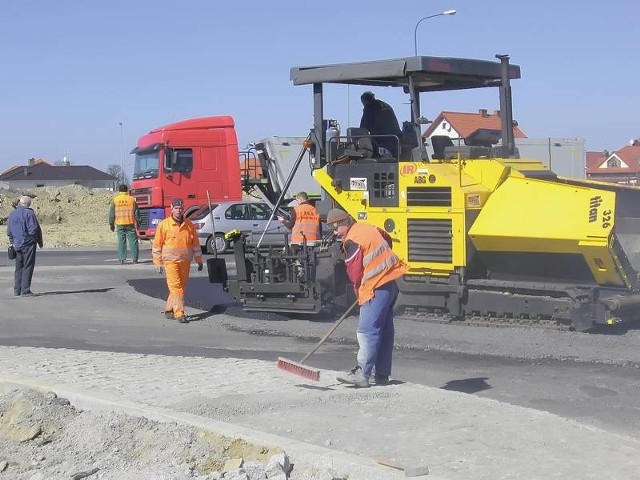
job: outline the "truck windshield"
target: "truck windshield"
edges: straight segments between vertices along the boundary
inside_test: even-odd
[[[158,177],[159,163],[159,154],[158,150],[153,152],[147,152],[137,153],[135,157],[135,162],[133,175],[132,179],[135,180]]]

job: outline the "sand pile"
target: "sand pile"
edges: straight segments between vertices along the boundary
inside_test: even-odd
[[[33,197],[32,206],[43,228],[44,248],[85,247],[91,247],[112,246],[116,245],[116,235],[110,231],[108,221],[108,209],[113,193],[102,189],[92,189],[77,185],[71,185],[60,187],[41,187],[23,191],[0,189],[0,225],[6,225],[6,220],[13,207],[15,201],[22,193]],[[6,247],[8,243],[5,226],[0,233],[0,246]]]

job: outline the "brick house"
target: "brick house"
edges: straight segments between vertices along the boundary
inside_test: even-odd
[[[605,150],[604,152],[587,152],[586,167],[587,178],[601,181],[633,185],[640,185],[640,139],[636,139],[620,149],[611,153]]]
[[[423,139],[429,139],[434,136],[448,136],[455,144],[459,140],[477,144],[487,143],[496,138],[500,138],[501,126],[501,120],[500,111],[496,111],[492,114],[485,109],[481,109],[476,113],[453,112],[445,111],[441,112],[426,130],[423,134]],[[525,134],[514,121],[514,138],[526,138]]]

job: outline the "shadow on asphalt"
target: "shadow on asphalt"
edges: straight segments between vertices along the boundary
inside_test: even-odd
[[[474,378],[470,378],[458,380],[452,380],[446,383],[441,389],[451,391],[455,391],[470,394],[485,390],[491,389],[493,387],[485,381],[489,378],[487,377],[478,377]]]
[[[92,289],[81,290],[65,291],[55,291],[41,292],[36,295],[38,296],[61,295],[69,294],[94,293],[104,293],[109,291],[113,289],[111,286],[106,288]]]
[[[294,313],[288,314],[284,313],[260,311],[252,312],[244,311],[240,303],[235,301],[228,293],[224,292],[221,285],[210,283],[207,277],[190,277],[185,297],[186,305],[204,311],[200,314],[189,316],[196,321],[200,321],[215,315],[223,313],[235,317],[266,321],[274,321],[305,320],[323,323],[330,323],[336,320],[343,311],[315,314],[308,314]],[[165,279],[159,276],[155,278],[147,278],[131,279],[127,282],[135,291],[144,295],[164,300],[169,295]]]
[[[211,309],[194,315],[189,315],[189,323],[205,320],[213,316],[225,313],[227,309],[225,306],[215,306]]]

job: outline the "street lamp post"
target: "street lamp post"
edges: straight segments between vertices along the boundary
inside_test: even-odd
[[[123,122],[119,122],[120,130],[120,144],[121,142],[120,149],[121,171],[121,183],[124,184],[125,182],[124,163],[124,137]]]
[[[414,55],[416,56],[418,55],[417,42],[417,31],[420,24],[425,20],[439,16],[449,16],[454,15],[458,12],[454,9],[448,10],[421,18],[417,23],[414,30]]]

